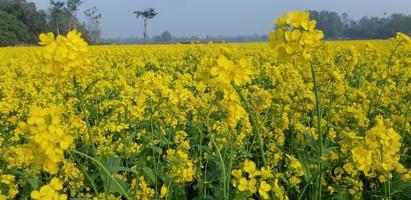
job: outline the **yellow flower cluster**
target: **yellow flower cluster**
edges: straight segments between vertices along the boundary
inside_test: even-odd
[[[135,198],[138,200],[148,200],[155,196],[155,190],[148,185],[145,180],[143,176],[140,176],[138,180],[134,179],[131,184],[132,188],[136,188],[135,194]]]
[[[285,174],[288,179],[290,184],[295,185],[299,185],[297,184],[301,183],[301,179],[298,177],[302,177],[304,174],[303,168],[299,160],[291,156],[286,154],[289,168]]]
[[[384,121],[381,117],[377,117],[375,127],[366,132],[364,139],[359,145],[355,147],[351,150],[353,159],[355,163],[358,170],[363,172],[365,176],[370,177],[374,177],[378,176],[381,182],[385,182],[387,179],[392,177],[392,173],[395,172],[402,173],[406,172],[405,167],[399,163],[401,143],[400,144],[401,137],[395,130],[387,126]]]
[[[89,70],[89,63],[87,55],[88,49],[88,45],[81,37],[81,33],[74,30],[68,33],[66,37],[59,35],[56,38],[53,33],[41,34],[39,37],[39,44],[45,46],[45,49],[40,53],[38,62],[42,65],[43,71],[47,74],[52,75],[60,79],[65,77],[72,76],[86,72]]]
[[[62,123],[61,114],[64,110],[63,108],[55,105],[52,105],[47,108],[33,107],[30,111],[29,117],[27,123],[21,122],[19,125],[19,131],[26,132],[30,135],[30,141],[29,145],[36,158],[33,160],[37,165],[41,166],[43,170],[52,174],[58,173],[58,164],[64,160],[64,150],[68,149],[74,142],[74,137],[71,133],[67,131],[67,127]]]
[[[177,183],[181,183],[190,182],[194,180],[195,174],[195,169],[193,161],[189,157],[188,151],[190,148],[190,144],[188,138],[188,134],[184,131],[177,131],[174,137],[174,144],[176,145],[176,149],[168,149],[164,158],[167,164],[168,169],[167,173],[169,177],[170,177]]]
[[[15,182],[15,176],[8,174],[2,174],[0,170],[0,200],[14,199],[19,192],[18,187],[18,186]]]
[[[305,59],[309,59],[311,56],[309,52],[311,48],[319,45],[321,40],[324,36],[323,31],[315,30],[316,22],[315,20],[310,20],[309,16],[309,12],[292,11],[284,14],[281,18],[277,19],[276,22],[277,27],[275,32],[270,32],[269,36],[270,42],[270,46],[282,53],[284,53],[280,55],[293,54],[301,54]]]
[[[217,59],[218,66],[212,67],[210,72],[212,76],[215,76],[219,83],[223,84],[224,86],[229,85],[233,83],[238,86],[240,86],[251,82],[250,77],[252,75],[252,71],[249,64],[247,60],[241,58],[237,64],[235,64],[223,56]]]
[[[232,182],[233,186],[237,188],[241,192],[246,192],[249,194],[246,196],[250,196],[258,192],[261,198],[265,199],[269,199],[269,194],[272,190],[278,198],[278,196],[283,196],[284,192],[278,185],[278,181],[276,178],[276,184],[272,185],[270,183],[274,177],[273,173],[271,169],[267,167],[263,167],[258,170],[256,165],[253,161],[249,160],[244,160],[242,168],[231,171],[232,175],[236,178]]]
[[[246,124],[248,120],[247,113],[243,107],[239,96],[235,90],[237,90],[233,87],[241,86],[251,82],[250,78],[253,73],[249,63],[246,59],[241,59],[236,63],[223,56],[218,58],[217,62],[217,66],[215,66],[210,69],[210,73],[212,77],[215,77],[210,84],[222,90],[224,94],[224,100],[220,103],[227,113],[227,121],[228,127],[232,129],[236,128],[237,124],[241,121]],[[244,133],[241,134],[239,142],[240,140],[245,137]]]
[[[30,195],[33,200],[41,200],[45,199],[52,200],[65,200],[68,198],[66,194],[61,194],[60,192],[63,188],[63,183],[57,178],[52,178],[49,184],[43,186],[38,190],[34,190]]]
[[[64,160],[63,165],[59,171],[58,177],[62,182],[67,183],[70,189],[69,192],[70,190],[69,196],[73,197],[77,196],[81,191],[84,186],[85,177],[84,176],[78,168],[77,166],[76,168],[76,163],[74,163],[70,161],[65,161]]]
[[[172,149],[168,149],[166,152],[165,159],[169,168],[167,174],[170,177],[177,183],[181,183],[192,182],[195,176],[195,171],[194,164],[192,160],[190,160],[188,155],[185,151],[178,149],[176,150]]]

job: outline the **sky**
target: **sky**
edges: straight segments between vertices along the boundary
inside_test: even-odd
[[[324,10],[335,11],[341,13],[345,12],[352,18],[357,19],[364,15],[381,17],[385,14],[398,13],[411,14],[411,0],[300,0],[84,0],[78,15],[83,22],[85,19],[83,12],[86,9],[96,6],[102,15],[101,29],[103,38],[113,38],[142,37],[143,29],[143,19],[137,19],[133,13],[136,10],[143,10],[147,8],[155,8],[159,14],[148,23],[148,29],[149,35],[158,35],[165,31],[171,32],[173,36],[199,36],[204,37],[208,35],[213,36],[227,36],[260,34],[266,34],[272,30],[274,20],[279,17],[285,12],[295,10]],[[50,0],[28,0],[36,3],[37,7],[41,9],[48,9]]]

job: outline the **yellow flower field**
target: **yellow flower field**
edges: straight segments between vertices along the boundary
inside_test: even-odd
[[[79,33],[72,31],[66,36],[47,34],[40,35],[40,47],[0,48],[0,200],[7,199],[406,199],[411,197],[411,39],[399,32],[392,39],[381,41],[346,41],[324,42],[322,32],[315,29],[315,24],[305,12],[289,12],[276,21],[277,29],[270,33],[270,43],[240,44],[193,44],[122,46],[88,46]]]

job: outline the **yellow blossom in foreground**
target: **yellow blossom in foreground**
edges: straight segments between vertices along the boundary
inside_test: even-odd
[[[59,35],[55,38],[54,33],[41,34],[39,37],[40,43],[38,44],[46,46],[44,50],[39,56],[39,64],[41,64],[45,73],[53,75],[58,78],[63,78],[68,76],[72,76],[76,74],[80,74],[88,71],[89,60],[87,56],[88,48],[88,44],[81,37],[81,33],[75,30],[68,32],[66,37]]]
[[[67,199],[67,195],[65,194],[61,194],[60,192],[63,188],[63,186],[61,182],[58,178],[52,178],[49,184],[41,187],[39,190],[34,190],[31,194],[31,198],[41,200],[41,199],[60,200],[65,200]]]
[[[260,183],[259,190],[258,189],[259,193],[263,199],[269,199],[269,191],[271,191],[271,185],[264,181],[263,181]]]

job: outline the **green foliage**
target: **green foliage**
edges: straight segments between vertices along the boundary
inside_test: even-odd
[[[161,35],[157,36],[156,36],[153,38],[154,42],[167,43],[172,42],[173,39],[171,33],[167,31],[164,31]]]
[[[44,32],[48,32],[50,30],[46,19],[47,17],[46,12],[37,9],[35,3],[29,2],[25,0],[0,0],[0,11],[7,13],[16,17],[20,21],[27,27],[28,31],[25,35],[26,40],[18,40],[19,43],[23,42],[36,43],[37,41],[37,37],[40,33]]]
[[[172,40],[172,36],[170,32],[166,31],[162,33],[160,37],[160,38],[162,42],[170,42]]]
[[[323,11],[310,11],[310,15],[312,18],[317,20],[317,26],[319,30],[323,30],[323,32],[326,38],[335,38],[339,36],[342,32],[344,27],[343,25],[344,25],[340,17],[337,12]]]
[[[134,14],[136,14],[136,18],[142,17],[144,19],[151,19],[155,17],[158,13],[156,12],[154,8],[150,8],[146,9],[142,11],[135,11]]]
[[[331,11],[309,11],[311,17],[317,21],[317,25],[318,29],[323,31],[325,35],[326,39],[384,39],[389,38],[393,36],[398,32],[402,32],[408,35],[411,35],[411,15],[396,14],[396,13],[389,16],[379,17],[371,17],[365,16],[357,20],[350,19],[346,13],[341,14]]]
[[[0,46],[13,45],[17,44],[21,42],[26,42],[27,40],[28,28],[20,21],[14,16],[10,14],[0,11]]]

